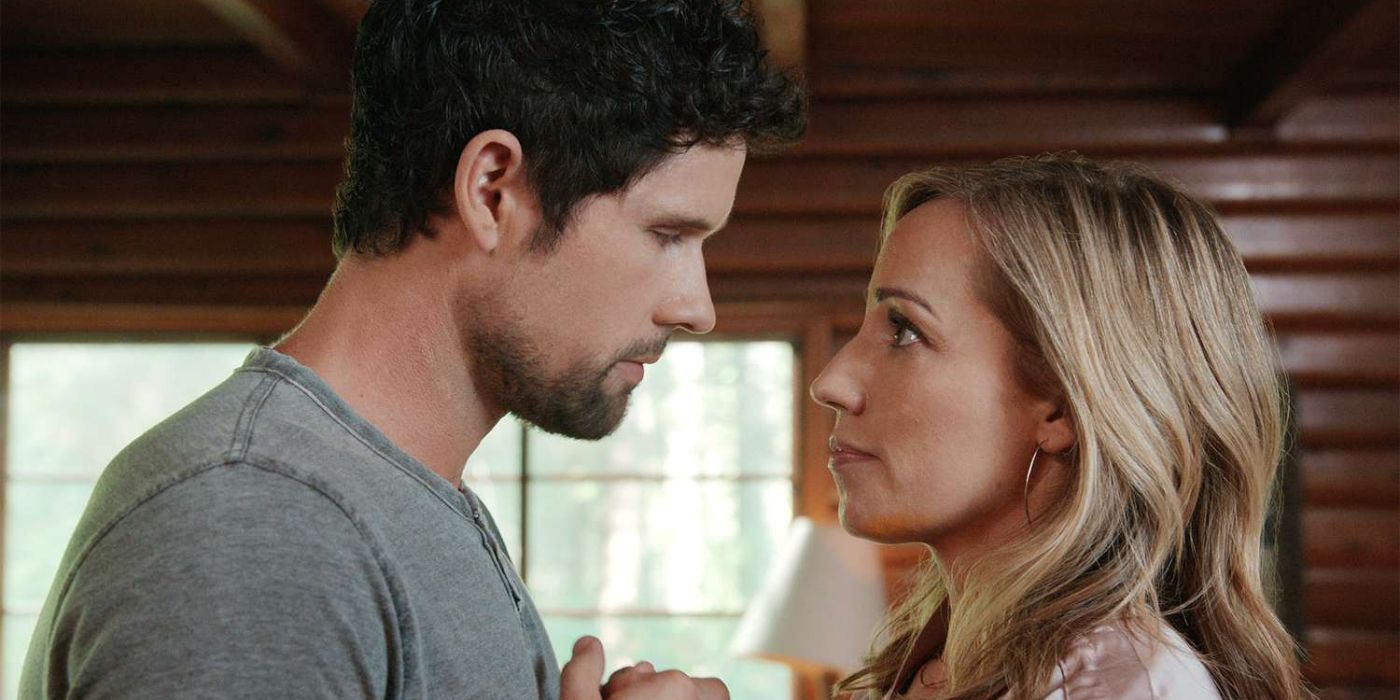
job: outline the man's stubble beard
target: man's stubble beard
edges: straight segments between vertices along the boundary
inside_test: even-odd
[[[593,363],[586,360],[577,361],[564,371],[552,376],[547,373],[546,354],[509,321],[501,317],[479,316],[466,332],[467,346],[471,354],[473,379],[478,390],[498,407],[525,422],[548,432],[578,439],[595,440],[611,434],[620,424],[626,412],[631,389],[609,393],[606,389],[607,376],[622,358],[659,355],[667,340],[637,342],[606,363]]]

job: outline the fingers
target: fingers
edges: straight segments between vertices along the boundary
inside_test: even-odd
[[[644,673],[633,666],[614,675],[626,683],[623,687],[609,689],[608,700],[729,700],[729,694],[723,683],[713,678],[693,678],[678,670],[655,672],[653,668]]]
[[[601,700],[600,684],[604,667],[604,652],[601,642],[592,636],[585,636],[577,640],[572,651],[572,657],[562,670],[560,680],[561,700]]]
[[[637,664],[620,668],[612,674],[603,688],[603,698],[609,698],[620,693],[628,687],[634,685],[648,677],[655,674],[655,668],[650,662],[642,661]]]
[[[728,688],[716,678],[693,678],[680,671],[672,670],[658,672],[650,662],[645,661],[616,670],[609,678],[606,685],[600,687],[605,663],[603,646],[599,640],[589,635],[577,640],[572,651],[572,657],[561,671],[560,688],[560,700],[677,700],[729,700]]]
[[[723,682],[716,678],[707,678],[696,678],[692,679],[696,686],[700,700],[729,700],[729,694],[727,688]]]

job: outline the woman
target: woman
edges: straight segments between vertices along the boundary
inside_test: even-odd
[[[934,552],[905,602],[893,612],[865,667],[844,680],[839,688],[864,698],[1307,698],[1292,643],[1260,589],[1260,540],[1270,488],[1281,453],[1285,404],[1273,347],[1255,304],[1243,265],[1207,206],[1138,168],[1099,166],[1077,157],[1049,156],[909,174],[891,186],[863,325],[812,386],[814,398],[838,412],[830,459],[847,531],[882,543],[921,542]]]

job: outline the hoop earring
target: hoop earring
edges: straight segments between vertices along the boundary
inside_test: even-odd
[[[1028,496],[1029,492],[1029,483],[1038,457],[1042,450],[1041,445],[1038,443],[1036,449],[1031,459],[1026,473],[1023,491],[1023,505],[1028,526],[1032,525],[1032,520],[1029,508]]]

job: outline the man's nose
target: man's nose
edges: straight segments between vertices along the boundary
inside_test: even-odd
[[[681,288],[676,291],[675,295],[663,302],[657,311],[655,320],[657,325],[678,327],[695,334],[705,334],[713,330],[716,322],[716,315],[708,284],[703,258],[697,254],[695,263],[683,276]]]

